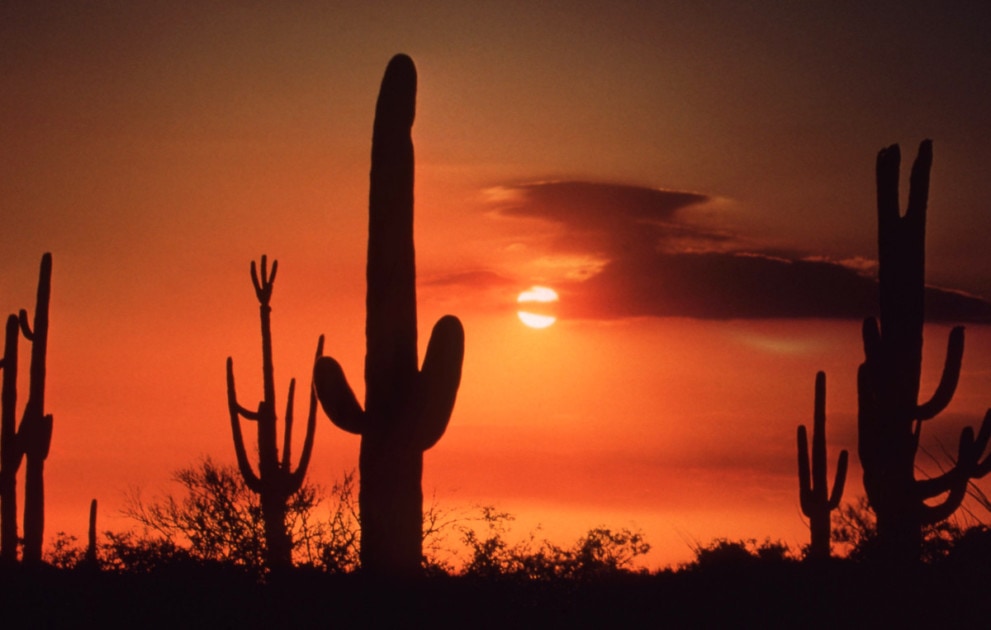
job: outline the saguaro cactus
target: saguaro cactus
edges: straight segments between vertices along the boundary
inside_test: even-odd
[[[88,531],[88,541],[84,559],[85,564],[92,567],[98,567],[97,527],[97,499],[93,498],[91,501],[89,512]]]
[[[24,458],[17,439],[17,391],[19,324],[18,316],[11,313],[6,322],[4,353],[2,361],[3,375],[0,397],[0,559],[6,564],[16,563],[18,558],[17,474]]]
[[[27,564],[40,564],[44,530],[44,464],[50,450],[53,422],[52,416],[45,413],[45,386],[52,265],[52,255],[46,252],[41,260],[33,329],[26,310],[21,310],[18,316],[10,315],[7,320],[4,355],[2,365],[4,372],[0,408],[0,527],[0,557],[6,562],[17,562],[17,506],[16,477],[22,462],[26,460],[23,561]],[[16,426],[18,341],[19,331],[32,345],[29,373],[29,394],[19,427]]]
[[[830,512],[838,507],[844,488],[848,464],[848,451],[842,450],[839,456],[832,494],[827,489],[827,471],[825,425],[826,420],[825,407],[825,397],[826,383],[825,373],[820,371],[816,375],[815,383],[812,449],[810,461],[806,426],[800,425],[797,432],[799,482],[800,490],[800,502],[803,513],[809,518],[811,539],[808,555],[809,559],[823,559],[830,557]]]
[[[456,316],[443,316],[433,328],[421,369],[418,369],[417,324],[413,222],[414,159],[411,132],[415,111],[416,71],[411,58],[399,54],[390,61],[381,84],[374,123],[370,183],[366,313],[365,406],[362,410],[338,363],[328,356],[316,361],[314,378],[318,397],[327,415],[342,430],[361,435],[359,500],[362,536],[361,561],[363,570],[373,575],[410,576],[420,573],[422,558],[422,480],[423,452],[433,446],[446,431],[460,382],[465,332]]]
[[[277,268],[277,261],[273,261],[271,274],[268,273],[266,256],[262,256],[260,275],[253,260],[251,264],[251,277],[260,306],[263,359],[263,382],[264,398],[258,405],[257,411],[251,411],[237,403],[232,357],[227,359],[227,396],[235,451],[239,469],[248,488],[260,496],[266,543],[266,563],[270,569],[283,569],[292,565],[292,541],[285,523],[288,499],[301,487],[311,456],[316,425],[316,397],[311,386],[306,431],[301,455],[296,471],[292,470],[291,456],[295,379],[290,380],[284,424],[284,432],[281,458],[279,457],[270,317],[271,312],[270,301]],[[256,475],[248,458],[240,423],[240,417],[257,422],[258,470]],[[316,359],[322,355],[323,340],[322,335],[317,344]]]
[[[45,413],[45,386],[52,262],[51,254],[46,253],[42,258],[33,328],[29,324],[27,311],[23,310],[18,314],[22,334],[32,343],[29,394],[18,435],[18,440],[25,456],[24,563],[41,563],[44,528],[44,465],[49,453],[53,428],[53,417]]]
[[[923,141],[912,169],[907,211],[901,216],[898,193],[900,150],[896,144],[880,151],[876,162],[878,225],[880,322],[870,317],[862,325],[865,360],[858,370],[858,450],[864,472],[864,485],[870,504],[877,516],[879,554],[886,561],[901,564],[919,560],[923,527],[949,517],[962,503],[970,479],[980,477],[991,471],[991,455],[981,458],[991,438],[991,410],[986,416],[976,437],[970,426],[962,430],[955,466],[935,478],[915,479],[915,460],[923,422],[935,417],[948,405],[956,389],[963,355],[964,333],[962,326],[951,330],[942,378],[930,400],[919,405],[924,317],[925,226],[932,151],[931,140]],[[935,505],[926,502],[942,495],[944,499]]]

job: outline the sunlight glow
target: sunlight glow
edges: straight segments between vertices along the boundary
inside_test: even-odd
[[[541,329],[551,326],[557,320],[556,316],[544,313],[533,312],[533,307],[557,302],[559,298],[557,292],[550,288],[541,286],[534,286],[518,295],[517,301],[523,308],[517,312],[519,319],[530,328]]]
[[[534,302],[543,303],[549,303],[558,301],[558,296],[557,292],[550,288],[541,286],[534,286],[529,289],[521,292],[516,301],[521,304]]]
[[[525,311],[518,311],[517,313],[520,320],[529,327],[537,329],[541,329],[549,327],[556,321],[556,317],[553,316],[537,314]]]

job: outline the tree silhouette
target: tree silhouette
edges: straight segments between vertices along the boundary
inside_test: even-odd
[[[328,356],[317,361],[314,370],[315,387],[323,409],[338,428],[361,435],[359,497],[362,533],[361,561],[363,570],[375,575],[419,576],[423,560],[422,539],[423,500],[422,487],[423,452],[432,447],[444,433],[450,418],[460,381],[464,346],[464,331],[458,318],[446,315],[434,325],[422,367],[418,369],[417,324],[413,230],[413,199],[414,165],[411,132],[415,111],[416,71],[411,58],[399,54],[390,61],[383,78],[377,103],[373,134],[369,209],[366,314],[365,407],[360,406],[338,363]]]
[[[104,547],[108,564],[125,570],[133,566],[152,568],[156,565],[184,559],[237,565],[259,573],[268,566],[267,531],[260,495],[251,490],[237,468],[215,464],[209,457],[195,465],[177,470],[173,477],[182,487],[181,495],[170,494],[146,503],[137,494],[130,497],[123,513],[145,528],[142,535],[107,534],[108,542]],[[334,486],[330,494],[337,499],[328,523],[315,518],[314,511],[322,501],[320,488],[305,483],[289,497],[285,505],[285,527],[293,559],[300,563],[319,566],[332,561],[326,570],[334,572],[351,569],[356,565],[355,540],[357,536],[357,523],[353,516],[350,476],[346,475],[343,482]]]
[[[924,317],[925,226],[933,143],[928,140],[922,142],[911,173],[908,207],[903,217],[900,213],[898,195],[900,152],[897,144],[879,151],[876,167],[877,185],[880,319],[868,318],[863,325],[864,361],[858,370],[858,448],[866,493],[877,518],[877,548],[882,560],[899,565],[919,561],[924,527],[948,518],[962,502],[970,479],[983,476],[991,470],[991,455],[981,459],[991,437],[991,410],[986,416],[976,437],[970,426],[962,430],[956,465],[934,479],[915,479],[915,460],[923,422],[932,419],[948,405],[956,388],[963,354],[964,332],[961,326],[951,330],[943,375],[930,401],[919,403]],[[931,506],[927,501],[945,494],[942,502]]]
[[[810,463],[807,433],[805,426],[800,424],[797,431],[799,480],[801,509],[810,520],[810,530],[811,540],[808,552],[809,559],[822,559],[830,557],[830,513],[838,506],[843,493],[848,463],[848,451],[842,450],[839,456],[832,494],[828,493],[825,427],[826,418],[825,409],[826,378],[825,373],[820,371],[816,375],[814,401],[814,416],[812,450]]]
[[[248,488],[260,495],[266,541],[265,550],[267,565],[272,569],[286,568],[292,565],[292,545],[285,523],[288,501],[302,486],[311,455],[316,425],[316,398],[311,386],[305,439],[299,463],[295,471],[292,470],[291,453],[295,383],[295,378],[290,381],[285,418],[281,458],[279,457],[270,317],[271,311],[270,301],[277,270],[277,261],[273,261],[270,275],[267,268],[267,260],[264,254],[261,258],[260,275],[253,260],[250,268],[252,280],[260,308],[263,360],[264,399],[258,404],[257,411],[250,411],[237,402],[232,358],[227,358],[227,391],[229,411],[235,450],[239,469]],[[257,434],[259,462],[257,475],[248,459],[241,428],[239,416],[257,422]],[[322,335],[317,344],[316,359],[322,355],[323,339]]]

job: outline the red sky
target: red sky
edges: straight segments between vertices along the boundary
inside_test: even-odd
[[[131,486],[149,496],[167,490],[170,472],[204,455],[233,462],[224,388],[224,359],[233,355],[242,399],[260,396],[260,341],[248,264],[263,253],[281,263],[273,300],[276,374],[281,397],[291,376],[307,381],[317,335],[361,388],[367,176],[374,99],[387,60],[400,50],[413,56],[420,73],[417,118],[417,245],[422,336],[442,313],[453,312],[463,319],[468,337],[464,381],[449,432],[426,457],[425,490],[446,506],[492,503],[562,538],[601,524],[643,526],[661,564],[689,558],[688,540],[769,536],[797,544],[806,539],[795,487],[794,426],[811,420],[814,371],[828,371],[830,456],[853,445],[860,317],[870,314],[868,275],[875,255],[873,160],[879,148],[899,141],[906,163],[923,137],[936,141],[927,253],[932,284],[991,298],[988,252],[991,145],[991,54],[985,42],[991,18],[985,7],[949,8],[926,2],[792,3],[772,9],[727,2],[645,3],[410,3],[103,2],[71,7],[45,2],[0,7],[0,205],[0,307],[31,308],[41,253],[54,252],[48,406],[56,422],[48,470],[49,532],[81,530],[90,497],[100,498],[105,527],[127,526],[115,513]],[[962,422],[975,424],[991,400],[991,336],[985,326],[970,325],[960,389],[928,448],[952,447]],[[357,463],[357,441],[321,418],[310,479],[328,485]],[[536,282],[561,292],[560,321],[544,332],[523,328],[514,315],[515,295]],[[930,373],[941,365],[946,328],[933,325],[926,347]],[[974,312],[949,309],[947,320],[968,319]],[[846,496],[860,492],[857,469]]]

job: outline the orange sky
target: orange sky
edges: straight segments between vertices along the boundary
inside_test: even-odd
[[[282,398],[291,375],[307,380],[317,335],[361,388],[367,177],[373,104],[386,61],[399,50],[412,55],[420,72],[417,118],[417,238],[421,330],[449,311],[463,318],[467,335],[465,376],[450,430],[426,458],[425,490],[451,506],[491,502],[563,538],[600,524],[643,526],[661,564],[689,558],[686,541],[717,536],[804,539],[794,472],[794,426],[810,421],[815,370],[828,371],[831,465],[840,446],[853,449],[855,372],[859,359],[860,293],[874,256],[873,160],[878,148],[897,141],[910,158],[922,137],[936,140],[929,232],[929,279],[940,286],[991,298],[987,247],[991,185],[982,166],[991,163],[991,57],[984,39],[991,21],[986,8],[935,9],[922,2],[877,3],[872,7],[804,3],[768,11],[727,2],[644,3],[447,3],[295,3],[289,8],[250,2],[192,4],[103,2],[67,8],[58,3],[0,7],[0,205],[0,307],[31,308],[41,253],[54,252],[48,404],[56,423],[48,471],[49,532],[82,529],[89,498],[98,497],[105,527],[127,526],[115,513],[131,486],[150,496],[168,488],[169,473],[205,455],[233,462],[224,388],[224,360],[233,355],[242,399],[260,396],[260,340],[248,264],[264,252],[281,263],[273,300],[276,377]],[[991,337],[982,325],[969,326],[963,381],[938,435],[951,449],[962,421],[975,424],[990,401]],[[356,463],[357,441],[321,419],[310,479],[328,485]],[[526,330],[514,316],[515,296],[535,282],[560,290],[562,320],[545,331]],[[934,325],[926,347],[934,371],[942,360],[946,328]],[[860,490],[857,470],[847,495]]]

